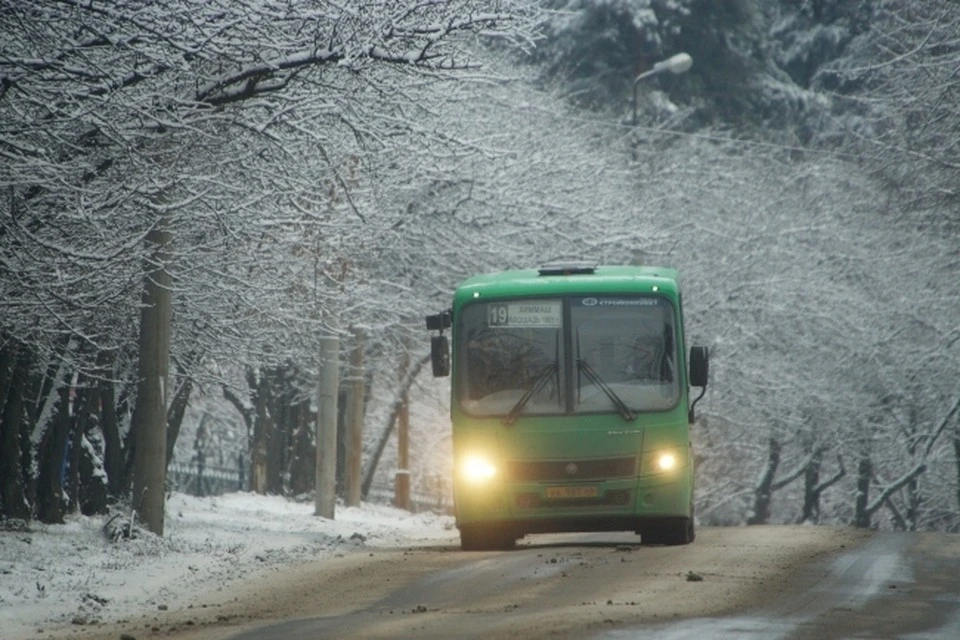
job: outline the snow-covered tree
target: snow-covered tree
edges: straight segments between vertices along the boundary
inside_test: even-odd
[[[43,2],[8,5],[0,15],[0,105],[0,146],[4,159],[0,182],[6,194],[3,282],[5,344],[35,352],[38,370],[72,356],[66,371],[91,368],[101,353],[117,353],[130,341],[142,286],[147,293],[140,333],[144,341],[158,336],[144,328],[164,325],[169,276],[175,294],[192,281],[206,280],[206,292],[243,292],[215,310],[183,305],[173,296],[177,330],[196,338],[174,342],[173,353],[184,362],[210,351],[227,351],[217,339],[236,333],[238,319],[261,315],[282,326],[290,317],[270,299],[279,277],[259,251],[282,252],[290,240],[277,231],[288,218],[326,220],[329,240],[321,245],[323,264],[339,262],[337,226],[343,209],[364,220],[346,171],[351,162],[360,166],[397,145],[418,148],[418,121],[429,116],[429,105],[418,103],[418,85],[451,80],[451,73],[472,66],[469,50],[479,40],[529,45],[537,13],[532,2],[452,2],[412,4],[387,0],[355,6],[321,0],[289,6],[265,2],[203,3],[172,0],[167,2],[120,2],[107,5]],[[163,430],[168,402],[164,381],[165,343],[155,344],[157,362],[141,364],[141,387],[134,405],[133,443]],[[153,530],[162,530],[162,493],[151,478],[150,504],[141,510]],[[37,411],[36,431],[46,433],[48,418]],[[53,387],[65,387],[71,380],[56,378]],[[316,313],[317,327],[330,317]],[[54,509],[47,519],[60,519],[60,509]],[[190,359],[177,351],[187,345]]]

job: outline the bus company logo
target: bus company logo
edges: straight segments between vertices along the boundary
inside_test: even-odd
[[[595,298],[584,298],[581,302],[583,306],[587,306],[590,307],[595,306],[597,305],[599,301]]]
[[[607,307],[642,306],[655,306],[659,304],[658,298],[652,297],[640,297],[638,298],[612,299],[604,299],[598,302],[601,306]]]
[[[570,462],[565,467],[565,471],[568,476],[574,476],[578,471],[578,466],[574,463]]]

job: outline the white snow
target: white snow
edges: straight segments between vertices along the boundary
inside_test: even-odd
[[[144,532],[137,538],[110,542],[104,532],[105,517],[71,516],[65,525],[28,524],[23,530],[0,530],[0,639],[9,640],[43,637],[45,631],[72,625],[104,624],[134,618],[163,606],[171,609],[187,606],[201,595],[253,578],[265,571],[274,571],[305,562],[368,548],[391,548],[428,544],[457,544],[457,534],[451,517],[429,513],[413,514],[387,506],[366,504],[350,509],[338,503],[334,520],[313,516],[313,503],[294,502],[281,497],[239,493],[202,498],[175,493],[169,497],[163,538]]]

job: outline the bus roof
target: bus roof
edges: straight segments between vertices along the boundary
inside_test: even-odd
[[[461,283],[455,294],[455,300],[462,303],[480,293],[485,297],[512,297],[575,294],[613,294],[657,292],[672,297],[678,296],[680,289],[677,270],[669,267],[645,266],[619,266],[602,265],[576,269],[566,274],[562,269],[536,269],[510,270],[473,276]]]

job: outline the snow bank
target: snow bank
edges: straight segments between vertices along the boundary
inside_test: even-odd
[[[55,526],[32,523],[19,530],[0,531],[0,639],[11,640],[34,638],[56,628],[110,623],[140,616],[144,611],[187,606],[200,595],[221,590],[236,582],[304,562],[364,548],[386,548],[425,544],[457,544],[452,517],[424,513],[415,515],[386,506],[366,504],[354,509],[338,505],[334,521],[313,516],[313,504],[294,502],[278,497],[239,493],[204,499],[176,493],[168,499],[164,538],[146,534],[134,539],[110,542],[103,530],[106,518],[71,517],[66,525]]]

